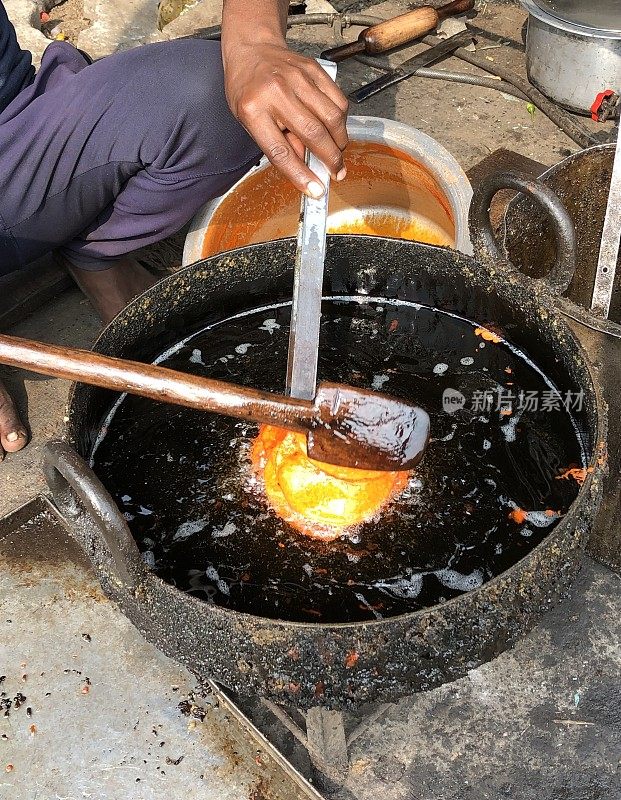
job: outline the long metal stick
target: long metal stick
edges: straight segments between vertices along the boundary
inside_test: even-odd
[[[614,163],[603,229],[591,307],[592,312],[598,316],[608,318],[614,285],[621,238],[621,136],[618,132]]]
[[[296,399],[312,400],[316,394],[317,371],[323,278],[324,270],[330,174],[325,165],[307,149],[306,160],[308,165],[326,188],[321,199],[313,199],[303,194],[296,257],[286,387],[286,393]],[[337,65],[327,61],[318,61],[332,79],[336,79]]]
[[[0,363],[32,370],[37,373],[77,381],[104,388],[183,406],[292,429],[302,433],[311,429],[318,414],[313,404],[255,389],[201,377],[155,365],[115,358],[90,351],[32,341],[0,334]]]

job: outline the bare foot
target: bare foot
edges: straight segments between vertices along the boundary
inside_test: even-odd
[[[15,452],[20,450],[28,443],[28,436],[26,432],[25,427],[18,416],[12,401],[4,386],[0,381],[0,462],[4,459],[5,453]]]
[[[115,262],[102,262],[106,266],[100,270],[86,270],[77,268],[61,256],[56,256],[68,270],[80,288],[87,297],[105,325],[109,322],[133,299],[156,283],[157,279],[143,267],[132,259],[124,258]]]
[[[104,323],[108,323],[134,298],[156,283],[157,279],[139,264],[130,259],[122,259],[99,271],[78,270],[62,257],[56,257],[71,274],[78,285],[87,297]],[[5,454],[20,451],[28,443],[28,434],[16,411],[13,403],[4,385],[0,381],[0,461],[4,460]]]

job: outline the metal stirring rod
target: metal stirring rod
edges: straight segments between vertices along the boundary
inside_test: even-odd
[[[621,237],[621,136],[618,134],[610,188],[603,229],[596,275],[591,306],[592,313],[608,319],[614,285]]]
[[[326,188],[322,198],[314,199],[303,194],[296,255],[286,383],[286,393],[296,399],[311,400],[315,397],[316,391],[318,354],[320,330],[322,290],[325,258],[330,174],[325,165],[307,149],[306,154],[306,163]],[[334,81],[337,74],[337,64],[318,58],[319,63]]]

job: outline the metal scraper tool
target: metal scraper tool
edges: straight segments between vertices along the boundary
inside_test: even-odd
[[[306,163],[326,188],[321,199],[313,199],[303,194],[297,244],[287,370],[286,393],[293,398],[311,400],[315,397],[316,391],[318,354],[320,329],[322,291],[326,245],[326,238],[330,174],[325,165],[307,149],[306,154]],[[332,79],[336,79],[338,65],[318,58],[319,63]]]
[[[608,200],[606,210],[591,306],[592,313],[608,319],[614,286],[621,236],[621,130],[618,135]]]
[[[349,94],[350,98],[359,104],[389,87],[394,85],[415,75],[418,70],[442,60],[453,54],[456,50],[469,44],[473,40],[473,35],[468,29],[457,33],[409,59],[396,68],[354,91]]]

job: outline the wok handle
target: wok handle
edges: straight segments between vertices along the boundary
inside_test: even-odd
[[[526,194],[541,206],[550,219],[556,242],[556,261],[546,277],[534,281],[544,284],[553,294],[561,295],[567,290],[574,276],[576,268],[576,236],[573,222],[558,196],[549,188],[539,181],[509,172],[488,175],[475,190],[472,201],[469,214],[471,236],[476,257],[482,261],[491,265],[499,260],[506,263],[507,259],[493,231],[489,213],[492,199],[499,190],[510,189]],[[513,265],[508,265],[514,270]]]
[[[61,441],[52,441],[45,444],[43,450],[43,468],[54,504],[93,564],[118,589],[133,591],[144,575],[146,570],[135,542],[124,518],[110,495],[89,466],[70,445]]]

